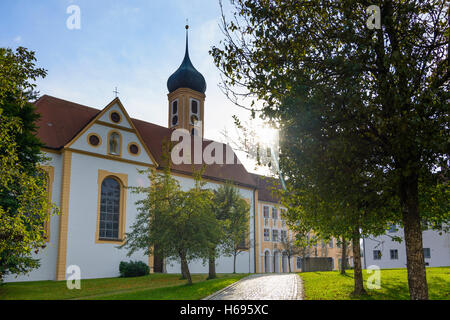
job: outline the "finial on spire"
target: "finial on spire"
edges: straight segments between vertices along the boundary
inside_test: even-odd
[[[185,25],[186,30],[189,29],[188,19],[186,19],[186,27]]]
[[[116,89],[112,92],[114,93],[116,98],[117,98],[119,93],[117,89],[117,87],[114,88]]]

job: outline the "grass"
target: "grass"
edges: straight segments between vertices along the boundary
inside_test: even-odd
[[[177,299],[188,300],[201,299],[216,291],[221,289],[248,275],[246,274],[218,274],[218,278],[213,280],[206,280],[207,274],[192,274],[193,286],[186,285],[187,280],[180,280],[180,274],[151,274],[147,276],[130,278],[114,278],[92,279],[81,280],[81,290],[69,290],[66,286],[66,281],[46,281],[28,282],[6,283],[0,287],[0,300],[48,300],[81,299],[101,300],[108,299],[144,299],[167,300]]]
[[[347,270],[346,275],[340,275],[339,271],[325,272],[308,272],[299,274],[304,283],[305,300],[348,300],[352,299],[359,300],[410,300],[409,294],[406,269],[381,269],[380,289],[368,290],[366,282],[370,274],[363,270],[364,287],[369,295],[363,296],[351,296],[354,286],[353,270]],[[427,278],[429,295],[429,299],[434,300],[450,300],[450,267],[441,267],[437,268],[427,268]]]

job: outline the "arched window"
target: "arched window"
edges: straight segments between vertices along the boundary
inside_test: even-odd
[[[119,182],[115,179],[111,177],[106,177],[103,181],[101,185],[100,213],[99,230],[99,239],[110,240],[120,240],[120,230],[121,186]]]
[[[264,272],[268,273],[269,271],[270,273],[270,255],[269,251],[265,251],[264,258]]]
[[[178,112],[178,99],[177,99],[172,102],[171,120],[171,126],[175,126],[178,125],[178,119],[179,121]]]
[[[201,120],[200,119],[200,103],[199,101],[194,99],[190,99],[191,108],[190,109],[190,124],[192,125],[196,125],[197,121]]]

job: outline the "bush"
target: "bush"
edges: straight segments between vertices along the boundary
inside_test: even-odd
[[[150,273],[150,269],[147,264],[141,261],[132,261],[128,262],[122,261],[119,266],[120,277],[135,277],[148,275]]]

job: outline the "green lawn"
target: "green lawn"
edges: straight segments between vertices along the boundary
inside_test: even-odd
[[[45,281],[31,282],[9,283],[0,286],[0,300],[49,300],[72,299],[143,299],[167,300],[176,299],[186,300],[201,299],[221,289],[248,275],[245,274],[218,274],[218,278],[213,280],[206,280],[207,275],[203,274],[193,274],[192,279],[194,283],[190,286],[186,285],[187,281],[179,279],[181,275],[175,274],[152,274],[144,277],[126,278],[115,278],[93,279],[81,280],[81,290],[71,290],[67,289],[65,281]]]
[[[366,286],[367,278],[371,275],[363,271],[364,286],[368,293],[367,296],[352,297],[351,293],[354,287],[353,270],[348,270],[346,276],[340,275],[338,271],[326,272],[312,272],[300,273],[299,276],[303,279],[304,287],[305,299],[310,300],[346,300],[350,299],[379,300],[397,300],[410,299],[407,282],[407,273],[406,269],[381,269],[380,290],[368,290]],[[450,300],[450,267],[442,267],[438,268],[427,268],[427,278],[429,294],[429,298],[433,300]]]

